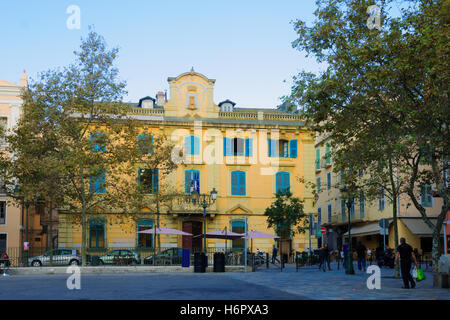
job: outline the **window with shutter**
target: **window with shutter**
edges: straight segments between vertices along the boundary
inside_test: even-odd
[[[297,140],[291,140],[290,143],[290,157],[292,158],[296,158],[297,156]]]
[[[281,192],[288,192],[290,189],[290,176],[288,172],[278,172],[276,175],[276,193]]]
[[[139,233],[139,231],[142,231],[153,228],[153,221],[148,219],[138,220],[137,233],[137,244],[138,248],[153,248],[153,234]]]
[[[327,211],[328,218],[328,222],[331,222],[332,218],[332,205],[330,204],[328,204],[327,209],[328,213]]]
[[[200,153],[200,138],[195,136],[187,136],[189,137],[185,137],[185,153],[188,155],[199,155]]]
[[[425,185],[421,186],[421,196],[420,194],[421,205],[425,207],[432,207],[433,205],[432,189],[432,185]]]
[[[90,179],[90,192],[93,193],[106,193],[105,182],[106,171],[104,170],[94,170],[93,174]]]
[[[158,174],[158,170],[157,168],[152,170],[150,169],[143,169],[139,168],[138,171],[138,181],[144,193],[154,194],[158,192],[159,184]]]
[[[190,193],[196,191],[200,194],[200,171],[198,170],[186,170],[185,173],[185,193],[189,194]]]
[[[241,171],[234,171],[232,172],[231,173],[231,189],[232,195],[244,195],[246,194],[245,181],[245,172]]]
[[[92,248],[104,248],[105,238],[105,221],[102,219],[93,219],[89,220],[89,247]]]
[[[94,152],[105,152],[106,150],[106,140],[105,142],[106,137],[104,133],[92,133],[90,136],[90,140],[92,144],[91,146],[91,150]]]
[[[153,141],[153,137],[146,134],[142,134],[138,136],[138,147],[143,154],[150,154],[152,153]]]

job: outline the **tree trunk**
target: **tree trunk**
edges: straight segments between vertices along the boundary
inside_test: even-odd
[[[436,228],[433,230],[432,241],[432,270],[435,272],[439,271],[438,270],[438,263],[440,256],[440,228]]]
[[[53,266],[53,236],[52,227],[53,229],[52,217],[53,197],[50,197],[49,208],[49,228],[48,232],[49,240],[50,260],[50,266]]]
[[[397,254],[397,249],[399,244],[398,241],[399,240],[398,233],[398,221],[397,216],[398,204],[397,200],[399,196],[398,182],[396,186],[394,179],[392,161],[390,154],[389,155],[389,174],[391,185],[392,190],[393,208],[393,218],[394,240],[394,258]],[[395,278],[400,278],[399,266],[398,263],[395,267]],[[398,178],[398,170],[397,172],[397,180]]]

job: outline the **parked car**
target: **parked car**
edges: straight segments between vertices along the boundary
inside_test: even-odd
[[[132,250],[128,249],[117,249],[109,252],[99,257],[99,263],[100,265],[109,264],[130,264],[134,265],[142,263],[141,262],[140,254]]]
[[[156,261],[160,260],[160,258],[164,258],[169,259],[172,265],[173,264],[180,264],[181,266],[182,260],[182,249],[178,248],[168,248],[170,249],[163,250],[161,253],[149,256],[144,259],[144,264],[153,264],[153,258],[154,256]]]
[[[81,256],[79,250],[67,249],[54,249],[53,251],[52,266],[61,265],[81,265]],[[42,255],[29,258],[28,260],[28,264],[34,267],[41,266],[46,266],[50,264],[50,250]]]

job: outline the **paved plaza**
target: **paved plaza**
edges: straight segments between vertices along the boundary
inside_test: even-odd
[[[346,275],[342,269],[338,270],[334,263],[331,272],[318,271],[317,266],[300,268],[297,273],[294,265],[288,265],[281,273],[279,268],[261,268],[252,273],[144,273],[122,274],[81,274],[81,290],[68,290],[66,284],[69,274],[41,275],[14,275],[0,278],[0,300],[53,300],[58,299],[95,300],[99,299],[138,300],[271,300],[300,300],[304,299],[335,300],[343,299],[350,300],[356,299],[371,300],[411,299],[422,300],[450,300],[450,289],[433,289],[432,273],[426,272],[427,279],[418,283],[416,289],[402,289],[402,279],[394,279],[394,269],[381,269],[381,290],[369,290],[365,284],[369,275],[357,270],[355,275]]]

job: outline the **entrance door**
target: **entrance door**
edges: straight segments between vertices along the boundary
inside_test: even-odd
[[[202,237],[200,237],[194,238],[194,236],[202,234],[202,222],[192,221],[184,221],[182,227],[182,231],[187,232],[192,234],[193,236],[182,236],[182,244],[183,248],[188,249],[192,251],[201,251],[202,249]]]

